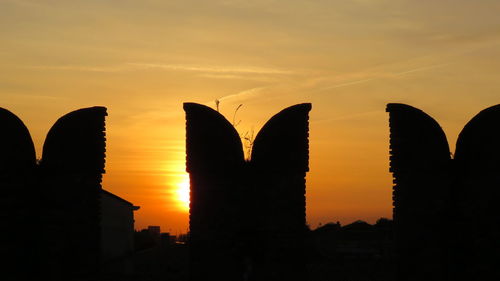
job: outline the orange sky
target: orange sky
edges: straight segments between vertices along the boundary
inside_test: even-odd
[[[313,106],[310,117],[310,172],[307,177],[307,220],[313,228],[320,222],[339,221],[346,224],[360,218],[373,223],[378,217],[391,217],[391,176],[388,170],[388,117],[384,110],[387,102],[404,102],[420,108],[436,118],[447,134],[452,151],[458,134],[467,121],[481,110],[500,101],[500,22],[498,1],[338,0],[254,0],[175,1],[91,0],[82,1],[4,0],[0,2],[0,106],[9,109],[21,118],[30,130],[39,156],[46,133],[57,118],[75,109],[96,105],[107,106],[107,159],[103,187],[141,207],[136,213],[136,229],[155,224],[175,234],[187,231],[188,215],[178,198],[178,190],[185,178],[184,117],[182,102],[189,101],[214,106],[214,99],[221,99],[221,111],[230,121],[237,106],[243,104],[237,115],[239,132],[256,131],[273,115],[285,107],[302,102],[311,102]]]

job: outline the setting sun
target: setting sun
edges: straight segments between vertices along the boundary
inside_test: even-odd
[[[500,85],[498,75],[500,68],[499,1],[426,1],[368,0],[346,1],[229,1],[225,0],[205,1],[80,1],[21,0],[0,0],[0,106],[14,113],[23,121],[31,136],[38,158],[42,158],[44,141],[50,128],[61,116],[76,109],[95,106],[106,106],[106,163],[102,181],[102,188],[140,207],[134,214],[136,230],[154,226],[180,233],[189,228],[189,175],[185,172],[186,150],[186,118],[182,103],[188,102],[202,103],[220,111],[243,137],[243,146],[248,147],[245,137],[257,132],[279,110],[298,103],[311,102],[314,108],[310,116],[309,159],[310,171],[307,175],[306,200],[307,221],[311,228],[330,222],[349,223],[360,219],[374,224],[379,217],[392,217],[392,176],[389,171],[389,117],[385,110],[387,103],[406,103],[421,109],[438,120],[450,142],[451,151],[463,126],[479,111],[499,102]]]
[[[190,200],[190,181],[188,173],[180,175],[179,180],[176,184],[176,188],[177,188],[175,192],[176,194],[176,199],[178,203],[180,208],[184,211],[188,211],[189,210]]]

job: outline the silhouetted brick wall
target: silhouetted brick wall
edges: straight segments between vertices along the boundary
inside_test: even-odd
[[[190,229],[190,280],[265,280],[305,280],[305,176],[308,169],[308,113],[311,108],[311,104],[301,104],[290,107],[282,111],[269,120],[255,138],[250,162],[244,160],[241,139],[231,124],[215,110],[199,104],[185,103],[186,121],[187,170],[190,174],[191,186]]]
[[[500,199],[500,151],[498,147],[500,140],[500,105],[494,106],[482,111],[465,126],[458,139],[454,159],[452,159],[445,134],[436,121],[420,110],[404,104],[388,104],[387,109],[390,115],[390,169],[394,177],[394,214],[397,269],[397,280],[500,280],[500,272],[496,264],[500,258],[500,223],[497,201]]]
[[[68,280],[99,271],[100,239],[100,211],[99,198],[105,162],[105,123],[106,109],[102,107],[93,107],[78,110],[61,117],[50,130],[45,141],[41,161],[36,163],[33,144],[28,131],[22,122],[13,114],[4,109],[0,110],[0,128],[6,134],[2,136],[1,149],[10,152],[2,154],[1,158],[2,190],[9,190],[9,195],[2,197],[9,207],[4,214],[8,219],[6,226],[7,235],[19,243],[9,246],[8,255],[26,255],[27,262],[18,263],[12,270],[12,275],[23,274],[54,280]],[[25,234],[29,228],[29,237]],[[2,240],[3,245],[9,242]],[[20,266],[22,270],[17,273]]]

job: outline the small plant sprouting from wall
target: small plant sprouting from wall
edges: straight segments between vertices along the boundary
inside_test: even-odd
[[[251,154],[255,138],[254,137],[254,131],[253,126],[250,130],[250,131],[245,132],[245,133],[242,138],[243,139],[243,143],[245,150],[245,159],[246,161],[250,161],[251,159]]]
[[[232,119],[233,128],[234,126],[236,129],[237,124],[238,126],[241,121],[240,119],[236,124],[235,118],[236,120],[236,115],[238,111],[243,105],[244,104],[239,104],[237,108],[235,110],[233,116],[233,121]]]
[[[251,160],[251,154],[255,137],[254,135],[254,131],[253,126],[251,129],[242,134],[237,130],[242,142],[244,148],[245,158],[246,162]],[[232,120],[232,124],[235,129],[241,122],[241,120],[236,121],[236,116],[238,112],[243,105],[244,104],[239,104],[234,111]],[[215,103],[217,112],[219,112],[220,106],[220,100],[216,98]]]
[[[253,127],[248,131],[246,131],[242,136],[242,134],[238,132],[242,141],[244,148],[245,158],[246,162],[251,160],[251,154],[253,146],[254,140],[254,131]],[[241,120],[236,121],[236,115],[238,111],[243,105],[244,104],[239,104],[235,111],[234,111],[232,123],[235,128],[241,123]]]
[[[220,101],[217,99],[216,98],[215,103],[217,112],[219,112],[219,107]]]

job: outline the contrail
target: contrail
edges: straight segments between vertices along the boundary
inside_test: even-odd
[[[358,84],[359,84],[371,81],[375,79],[376,78],[367,78],[369,79],[365,79],[349,82],[339,84],[324,88],[321,90],[326,90],[336,88],[347,86]]]
[[[394,76],[398,76],[410,73],[422,71],[436,68],[443,67],[449,65],[449,63],[445,63],[445,64],[432,65],[430,66],[422,67],[414,69],[401,72],[393,74]]]
[[[382,74],[377,75],[377,73],[373,74],[374,77],[364,79],[360,80],[333,85],[322,89],[319,91],[322,91],[336,88],[348,86],[364,83],[383,78],[387,78],[400,76],[411,73],[423,71],[437,68],[442,67],[449,65],[449,63],[445,63],[443,64],[433,65],[417,68],[404,71],[401,72]]]
[[[249,96],[257,94],[266,87],[255,87],[257,88],[253,88],[239,92],[239,93],[229,95],[219,98],[220,101],[230,99],[236,97]]]
[[[127,63],[130,65],[142,68],[154,68],[171,70],[186,71],[200,72],[209,73],[229,73],[266,74],[270,75],[277,74],[292,74],[294,72],[280,69],[269,68],[250,66],[227,66],[195,65],[173,64],[149,63]]]
[[[261,90],[265,89],[267,87],[255,87],[257,88],[253,88],[246,90],[233,94],[228,95],[218,98],[216,99],[220,101],[221,101],[230,99],[238,97],[246,97],[258,94]],[[214,100],[203,103],[206,105],[213,104]]]

